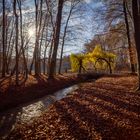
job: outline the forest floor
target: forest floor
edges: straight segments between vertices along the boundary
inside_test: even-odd
[[[0,80],[0,111],[4,111],[7,109],[15,107],[19,105],[33,100],[53,93],[59,90],[64,88],[75,84],[81,81],[81,80],[77,78],[76,74],[66,74],[62,75],[56,75],[54,80],[48,80],[46,75],[35,76],[33,75],[29,75],[27,80],[26,83],[21,75],[19,78],[21,83],[20,86],[17,87],[13,84],[15,84],[15,77],[8,77],[1,79]]]
[[[137,77],[129,75],[130,76],[116,76],[99,78],[98,80],[84,83],[80,87],[80,88],[73,92],[74,93],[67,96],[67,97],[59,101],[57,101],[49,107],[48,111],[44,112],[40,117],[36,118],[33,122],[29,124],[28,122],[24,124],[17,124],[16,128],[12,131],[7,139],[29,139],[27,140],[34,139],[43,139],[54,140],[58,139],[67,140],[99,140],[103,139],[110,140],[140,140],[140,92],[134,92],[135,87],[137,82]]]

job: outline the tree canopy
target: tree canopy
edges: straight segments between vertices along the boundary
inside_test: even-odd
[[[89,65],[87,65],[91,62],[95,69],[93,70],[101,69],[108,70],[109,68],[110,73],[112,73],[112,69],[115,67],[115,63],[116,55],[110,52],[104,51],[102,49],[101,45],[96,45],[92,52],[91,52],[84,54],[72,54],[70,58],[71,62],[72,71],[79,71],[81,74],[81,70],[82,68],[85,72],[85,68],[86,70],[88,66],[89,68]]]

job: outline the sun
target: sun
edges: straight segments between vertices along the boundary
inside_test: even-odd
[[[33,37],[35,34],[35,32],[33,28],[30,28],[28,31],[28,33],[29,37]]]

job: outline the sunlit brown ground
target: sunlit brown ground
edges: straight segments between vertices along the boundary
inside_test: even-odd
[[[60,101],[54,103],[54,105],[50,106],[49,111],[44,113],[41,117],[37,118],[33,123],[29,124],[18,124],[16,128],[11,133],[7,139],[24,139],[22,140],[29,139],[44,139],[53,140],[57,139],[66,140],[101,140],[99,139],[110,140],[140,140],[140,93],[133,92],[136,84],[136,76],[124,76],[122,77],[108,77],[99,79],[95,82],[88,82],[83,84],[79,90],[75,91],[73,95],[70,95]]]

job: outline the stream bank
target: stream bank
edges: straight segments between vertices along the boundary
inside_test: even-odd
[[[123,139],[140,140],[140,99],[139,94],[135,93],[133,90],[137,82],[137,76],[129,76],[127,75],[125,76],[104,77],[92,82],[86,82],[81,85],[80,84],[80,88],[73,92],[73,94],[56,102],[49,107],[48,111],[43,113],[42,115],[38,117],[30,124],[27,121],[26,124],[18,124],[14,130],[8,136],[7,140],[12,140],[19,139],[23,140],[28,139],[48,139],[52,140],[57,139],[72,140],[93,140],[110,139],[119,140]]]
[[[67,95],[72,94],[72,92],[78,89],[79,87],[79,85],[73,85],[73,86],[66,88],[63,89],[58,91],[51,95],[44,96],[44,97],[31,102],[27,104],[24,104],[20,106],[9,110],[5,112],[1,112],[0,115],[0,136],[1,138],[4,137],[9,134],[11,130],[13,130],[16,124],[18,123],[22,124],[27,123],[25,122],[32,123],[34,119],[34,118],[39,117],[43,112],[47,111],[48,107],[54,103],[56,101],[61,100],[61,99],[66,97]]]
[[[49,80],[47,80],[47,75],[42,75],[38,76],[30,75],[29,76],[28,80],[22,85],[17,88],[13,85],[14,81],[12,81],[13,77],[6,78],[0,81],[0,112],[6,111],[7,110],[18,106],[36,99],[43,97],[47,95],[50,95],[55,92],[64,88],[66,88],[79,83],[85,82],[91,79],[97,79],[105,75],[102,74],[90,73],[88,74],[71,74],[57,75],[56,74],[55,79]]]

